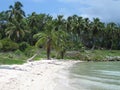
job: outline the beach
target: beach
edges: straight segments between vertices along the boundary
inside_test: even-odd
[[[66,69],[70,67],[74,64],[78,62],[79,62],[81,61],[77,61],[67,60],[68,61],[62,60],[39,60],[41,61],[28,62],[22,65],[1,65],[2,68],[0,70],[0,90],[55,90],[57,84],[57,80],[54,79],[58,78],[58,72],[64,69]]]

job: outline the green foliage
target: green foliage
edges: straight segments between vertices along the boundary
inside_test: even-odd
[[[39,49],[37,47],[33,46],[30,46],[26,48],[24,53],[25,53],[26,56],[31,57],[38,52]]]
[[[15,51],[14,50],[14,54],[18,56],[24,56],[24,53],[18,49]]]
[[[65,58],[68,59],[82,60],[85,61],[110,61],[112,59],[114,61],[119,59],[120,60],[119,56],[120,58],[120,51],[118,50],[86,50],[83,52],[79,51],[81,52],[75,51],[68,51],[66,54]]]
[[[26,62],[27,57],[25,57],[25,55],[22,54],[21,56],[20,54],[18,55],[18,53],[16,53],[16,51],[15,52],[5,52],[5,53],[0,53],[0,64],[22,64]],[[18,52],[18,51],[17,51]]]
[[[23,42],[19,44],[19,49],[22,51],[26,51],[24,50],[30,46],[27,42]]]
[[[3,46],[1,42],[0,43],[0,51]]]
[[[10,64],[8,65],[17,64],[21,64],[25,63],[25,61],[19,60],[15,60],[7,59],[3,59],[5,60],[0,60],[0,64]]]
[[[46,51],[42,49],[40,49],[38,54],[34,59],[36,60],[40,60],[46,58]]]
[[[18,49],[19,47],[19,45],[11,40],[12,39],[6,38],[4,40],[3,38],[0,42],[2,43],[2,46],[1,50],[4,51],[13,51]]]

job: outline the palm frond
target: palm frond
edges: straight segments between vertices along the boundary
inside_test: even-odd
[[[43,37],[47,37],[47,35],[46,34],[41,32],[42,33],[38,33],[33,36],[34,39],[39,39]]]
[[[42,38],[41,38],[36,42],[35,46],[38,47],[41,45],[45,44],[47,39],[44,37]]]

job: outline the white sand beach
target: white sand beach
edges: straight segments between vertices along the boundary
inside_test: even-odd
[[[81,62],[79,61],[72,61],[68,60],[70,61],[56,60],[40,60],[42,61],[29,62],[22,65],[1,65],[2,69],[0,69],[0,90],[55,90],[56,86],[55,78],[57,78],[57,72],[59,72],[61,70],[65,68],[69,68],[72,65],[78,62]],[[4,67],[8,67],[9,68],[4,68]]]

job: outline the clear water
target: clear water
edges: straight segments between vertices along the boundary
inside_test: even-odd
[[[68,70],[67,69],[63,71],[60,71],[60,75],[61,75],[56,81],[60,83],[57,86],[56,90],[120,90],[120,62],[84,62],[82,63],[78,63],[76,64]]]

